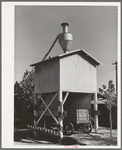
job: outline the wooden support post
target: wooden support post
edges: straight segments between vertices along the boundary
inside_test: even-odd
[[[46,116],[44,116],[44,130],[46,127]]]
[[[58,110],[59,114],[58,118],[59,122],[59,143],[61,144],[62,143],[63,135],[63,102],[62,95],[62,91],[59,91],[58,100],[59,104],[58,105]]]
[[[36,126],[36,122],[37,122],[39,116],[38,113],[38,107],[36,94],[35,93],[34,100],[34,126]],[[37,132],[34,128],[34,132],[33,133],[35,138],[37,138]]]
[[[64,100],[63,101],[63,106],[69,94],[69,91],[68,91],[65,96]]]
[[[97,97],[97,91],[94,95],[94,111],[97,111],[98,110]],[[95,123],[94,121],[95,127],[95,133],[99,132],[98,131],[98,115],[94,115],[94,117]]]

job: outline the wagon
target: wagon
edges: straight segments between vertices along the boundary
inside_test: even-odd
[[[87,133],[91,132],[92,128],[91,119],[91,110],[90,112],[91,104],[91,94],[87,93],[70,93],[68,98],[67,99],[67,100],[64,105],[64,111],[65,109],[67,113],[67,117],[65,118],[64,119],[64,130],[66,134],[72,134],[73,130],[77,130],[81,131],[81,130],[86,133]],[[70,133],[68,133],[68,127],[70,128],[72,132]],[[68,123],[69,125],[69,126],[67,125]]]
[[[90,110],[88,109],[78,109],[75,113],[75,110],[70,117],[66,117],[64,120],[64,134],[69,135],[71,135],[75,129],[76,132],[77,131],[83,131],[85,133],[90,133],[92,129],[92,126],[90,116]],[[75,115],[76,118],[72,118],[72,115]]]
[[[64,135],[72,135],[74,131],[81,131],[85,133],[90,133],[92,129],[92,124],[90,120],[90,117],[89,110],[85,109],[80,109],[80,114],[76,114],[76,117],[79,117],[76,122],[71,121],[74,119],[70,117],[72,116],[65,116],[63,122],[64,120],[63,131]],[[58,125],[57,126],[53,120],[52,123],[51,121],[48,125],[48,128],[50,128],[54,130],[58,130],[57,131],[59,130]],[[48,119],[50,120],[49,117]],[[74,113],[75,115],[75,112]]]

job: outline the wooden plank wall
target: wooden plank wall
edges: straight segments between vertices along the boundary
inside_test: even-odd
[[[57,59],[53,59],[55,60],[47,61],[42,64],[37,65],[35,69],[35,93],[45,93],[58,91],[59,87],[59,60]]]
[[[96,67],[91,64],[86,60],[79,55],[78,54],[74,54],[74,55],[62,58],[61,60],[60,58],[60,85],[62,90],[66,91],[68,90],[72,92],[88,92],[88,93],[97,91],[96,82],[97,79],[96,74]]]

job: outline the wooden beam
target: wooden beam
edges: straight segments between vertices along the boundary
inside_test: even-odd
[[[63,135],[63,105],[62,96],[62,92],[63,91],[59,90],[59,96],[58,94],[59,98],[58,97],[59,103],[58,108],[59,114],[59,118],[58,116],[59,124],[59,143],[62,143]]]
[[[63,106],[69,94],[69,92],[68,90],[63,101]]]
[[[59,115],[58,111],[51,111],[55,117],[58,117]],[[45,116],[51,116],[51,115],[48,110],[45,114]],[[43,112],[44,111],[38,111],[38,115],[40,116]],[[67,111],[64,111],[64,115],[67,116]]]
[[[50,110],[49,107],[50,104],[47,106],[43,99],[42,100],[42,96],[41,99],[43,102],[46,108],[49,112],[57,124],[59,124],[58,120],[56,118]],[[55,99],[54,97],[53,101]],[[46,112],[46,111],[45,110],[45,112]],[[44,116],[44,113],[43,114]]]
[[[48,110],[56,122],[58,122],[56,118],[54,117],[49,108],[52,103],[58,94],[57,92],[52,99],[48,106],[46,104],[41,96],[40,97],[46,108],[42,114],[39,118],[37,122],[36,121],[36,125],[37,125],[47,110]]]
[[[36,126],[36,124],[38,116],[38,112],[35,108],[34,106],[34,126]],[[36,92],[34,95],[34,105],[38,105],[37,102]],[[35,138],[37,138],[37,134],[38,135],[36,130],[35,129],[33,133]]]
[[[94,95],[94,110],[97,111],[98,110],[97,97],[97,91]],[[98,115],[94,115],[94,117],[95,123],[94,121],[95,125],[95,131],[97,134],[98,130]]]

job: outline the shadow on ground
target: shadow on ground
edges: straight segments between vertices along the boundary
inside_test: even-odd
[[[64,137],[62,141],[62,144],[65,145],[86,145],[88,144],[78,142],[77,140],[71,137]]]
[[[69,137],[65,136],[62,140],[62,145],[92,145],[90,146],[95,145],[100,145],[98,146],[103,145],[101,146],[105,145],[109,145],[107,146],[111,145],[116,146],[117,144],[117,138],[110,138],[108,135],[108,137],[101,133],[98,134],[92,133],[88,134],[75,134]],[[18,130],[20,131],[15,131],[14,134],[14,141],[20,142],[24,142],[29,143],[30,140],[30,143],[35,142],[33,143],[47,144],[51,144],[60,145],[59,142],[59,138],[56,136],[51,135],[43,133],[39,134],[40,136],[41,137],[34,138],[33,135],[33,130]],[[26,140],[23,140],[24,139]]]
[[[93,135],[89,134],[89,138],[88,136],[86,137],[79,138],[79,140],[80,142],[85,141],[89,141],[89,143],[92,143],[94,142],[98,144],[96,145],[112,145],[116,146],[117,144],[117,138],[111,137],[113,138],[107,137],[102,137],[98,135]],[[93,142],[92,142],[92,141],[93,141]]]
[[[50,144],[54,144],[59,145],[59,138],[56,136],[51,135],[47,134],[41,133],[39,137],[35,138],[33,136],[33,131],[31,130],[27,130],[23,131],[19,130],[19,131],[14,132],[14,141],[20,142],[33,143],[31,142],[36,143],[45,144],[43,143],[47,144],[46,143]],[[62,144],[60,145],[87,145],[83,143],[77,141],[77,139],[75,139],[72,137],[64,137],[62,140]]]
[[[37,141],[46,141],[51,144],[61,145],[86,145],[86,144],[79,142],[75,139],[72,137],[65,137],[62,139],[62,143],[60,144],[59,142],[59,138],[56,136],[48,135],[47,133],[47,135],[42,133],[40,136],[41,137],[36,138]]]

